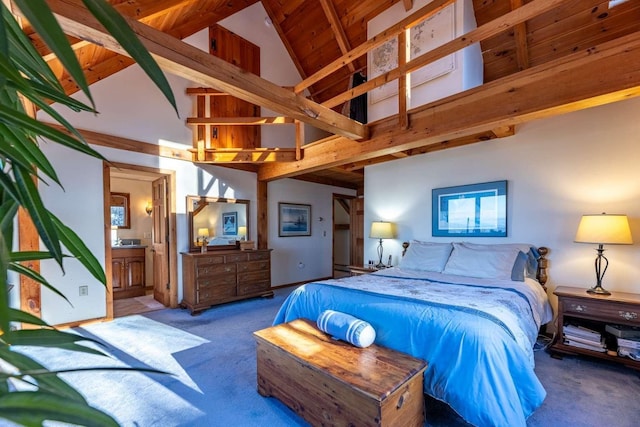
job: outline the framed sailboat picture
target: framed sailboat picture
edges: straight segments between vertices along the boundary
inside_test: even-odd
[[[287,203],[279,202],[279,208],[278,225],[280,237],[299,236],[311,236],[311,205],[305,204]]]

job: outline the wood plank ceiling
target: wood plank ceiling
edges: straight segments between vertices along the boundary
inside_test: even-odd
[[[481,42],[484,62],[484,83],[495,82],[523,71],[640,31],[640,0],[623,1],[612,7],[608,1],[590,0],[566,0],[556,7]],[[367,40],[367,22],[401,0],[262,0],[262,4],[302,78],[307,78]],[[257,2],[257,0],[109,0],[123,14],[179,39],[189,36]],[[340,166],[314,167],[307,173],[298,174],[296,178],[353,188],[363,188],[363,166],[430,151],[513,134],[513,125],[464,135],[454,140],[444,140],[439,144],[412,145],[411,149],[393,150],[387,147],[377,155],[373,153],[340,161]],[[91,43],[72,38],[74,48],[90,84],[101,80],[131,65],[131,59]],[[360,70],[366,75],[366,56],[363,56],[309,87],[310,100],[322,103],[348,90],[349,75]],[[478,27],[484,25],[534,0],[473,0],[473,6]],[[38,36],[27,24],[25,31],[59,78],[68,95],[79,90]],[[408,10],[416,9],[412,1],[404,0],[400,3]],[[258,170],[258,165],[245,165],[240,167]],[[340,111],[342,106],[335,106],[335,110]]]

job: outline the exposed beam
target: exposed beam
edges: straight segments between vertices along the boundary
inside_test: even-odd
[[[302,121],[329,132],[355,139],[365,138],[367,134],[367,127],[332,110],[289,91],[223,60],[157,30],[129,18],[124,17],[147,49],[154,57],[163,70],[203,85],[222,91],[251,103],[262,106]],[[128,54],[82,5],[72,0],[48,0],[47,2],[66,33],[73,36],[87,40],[123,55]]]
[[[253,149],[231,148],[213,148],[211,149],[189,149],[193,154],[192,161],[195,163],[251,163],[255,164],[273,162],[292,162],[296,160],[296,149],[270,148],[257,148]]]
[[[397,118],[392,117],[371,125],[371,139],[362,143],[340,138],[305,149],[305,159],[291,164],[273,165],[263,165],[259,170],[259,180],[268,180],[289,177],[323,168],[336,166],[419,147],[438,146],[451,140],[484,131],[513,125],[621,100],[640,95],[640,31],[520,72],[415,109],[410,115],[410,127],[407,131],[397,129]]]
[[[332,0],[319,0],[323,10],[329,22],[337,43],[342,54],[346,54],[352,49],[345,33],[339,17],[336,11]],[[351,62],[346,65],[351,73],[355,73],[355,67],[352,62]]]
[[[126,138],[111,135],[83,129],[76,128],[89,144],[101,146],[155,156],[187,161],[191,161],[192,156],[186,147],[182,149],[161,146]],[[62,126],[53,124],[48,125],[62,131],[67,132]]]
[[[477,28],[430,51],[392,70],[374,78],[354,88],[323,103],[322,105],[332,108],[382,85],[395,80],[401,76],[419,69],[435,61],[504,31],[520,23],[537,16],[556,7],[567,0],[533,0],[533,1]]]
[[[132,0],[112,5],[116,10],[123,15],[131,17],[141,22],[147,22],[159,16],[165,15],[177,8],[184,7],[187,3],[192,3],[200,0],[139,0],[131,1]],[[42,43],[38,43],[39,47],[39,52],[45,61],[49,61],[56,58],[56,55],[52,53],[46,44]],[[75,38],[71,39],[71,46],[73,50],[77,50],[91,43]]]
[[[401,32],[434,15],[449,5],[455,2],[455,0],[433,0],[433,1],[399,22],[378,34],[327,65],[295,86],[294,89],[295,93],[300,93],[315,83],[323,79],[337,70],[354,61],[371,50],[381,45],[395,37]]]
[[[188,117],[186,123],[190,125],[234,125],[238,126],[255,125],[272,125],[293,124],[295,120],[288,117]]]
[[[527,36],[527,30],[526,21],[517,24],[514,28],[514,37],[516,53],[516,58],[519,70],[523,70],[530,67],[529,60]],[[523,5],[523,0],[510,0],[511,4],[511,9],[515,10]]]

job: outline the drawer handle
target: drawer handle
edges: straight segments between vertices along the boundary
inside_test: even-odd
[[[571,304],[571,308],[575,311],[580,312],[586,312],[587,308],[587,306],[576,304]]]
[[[637,319],[638,317],[637,313],[633,312],[627,312],[619,311],[619,315],[626,320],[630,320]]]
[[[401,409],[403,406],[406,400],[408,400],[410,393],[407,389],[407,391],[401,395],[398,401],[397,405],[397,409]]]

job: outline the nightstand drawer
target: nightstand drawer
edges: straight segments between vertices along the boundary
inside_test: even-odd
[[[640,325],[640,307],[636,305],[619,302],[610,301],[603,299],[598,301],[564,297],[562,300],[563,304],[563,310],[565,314],[573,314],[599,318],[603,320],[635,323]]]

